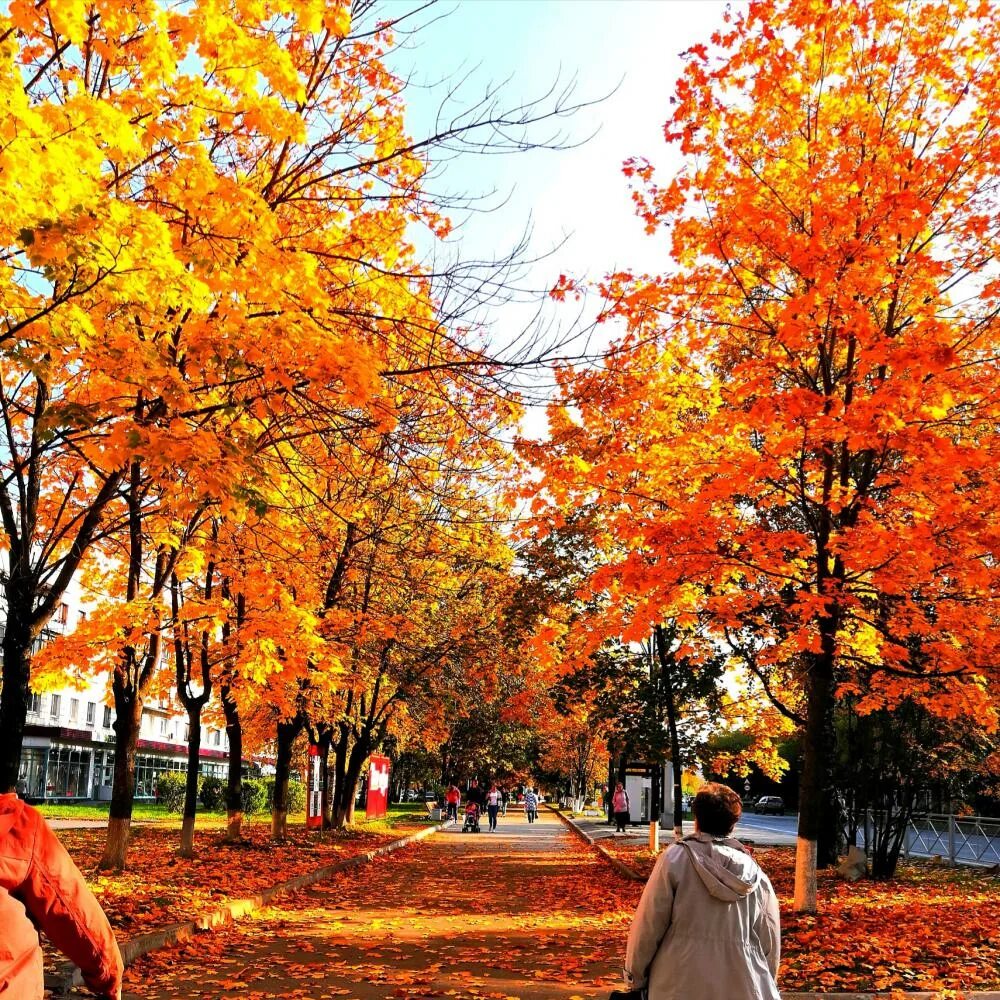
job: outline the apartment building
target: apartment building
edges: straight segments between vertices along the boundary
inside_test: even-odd
[[[107,703],[104,687],[96,683],[85,690],[70,689],[31,695],[23,744],[18,785],[25,799],[38,800],[110,799],[115,754],[114,711]],[[166,697],[143,706],[136,764],[136,799],[149,800],[155,798],[157,776],[165,770],[186,770],[189,729],[185,715],[178,713],[178,705]],[[202,775],[226,776],[228,764],[228,741],[224,729],[203,725],[199,769]]]
[[[33,801],[110,800],[115,750],[114,715],[107,678],[95,678],[82,690],[73,687],[30,695],[19,775],[19,789],[24,797]],[[136,798],[149,800],[155,797],[157,775],[165,771],[187,769],[188,722],[182,707],[171,690],[169,697],[148,700],[142,712],[136,770]],[[224,728],[203,725],[199,765],[202,775],[226,776],[228,764],[228,741]],[[36,651],[58,634],[72,630],[86,614],[86,602],[77,586],[72,585],[47,628],[36,642]],[[6,606],[0,590],[0,641],[5,628]]]

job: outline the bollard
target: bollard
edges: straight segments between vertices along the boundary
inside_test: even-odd
[[[649,849],[651,853],[658,854],[659,850],[659,823],[655,820],[650,823],[649,836]]]

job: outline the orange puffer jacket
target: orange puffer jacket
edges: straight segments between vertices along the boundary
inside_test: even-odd
[[[89,988],[103,1000],[119,1000],[123,965],[116,939],[106,917],[75,864],[39,813],[12,793],[0,795],[0,998],[14,1000],[43,1000],[43,960],[36,927],[42,930],[57,947],[79,967]]]

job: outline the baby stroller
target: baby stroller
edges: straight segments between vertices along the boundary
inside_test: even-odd
[[[479,821],[480,811],[477,803],[470,801],[466,807],[462,832],[472,832],[477,833],[481,832]]]

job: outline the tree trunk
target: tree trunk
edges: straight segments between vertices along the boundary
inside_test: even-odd
[[[301,715],[288,722],[278,722],[277,727],[277,745],[275,783],[272,810],[272,839],[276,841],[285,841],[287,834],[288,790],[293,743],[304,725]]]
[[[227,805],[227,825],[226,842],[237,843],[242,839],[243,805],[242,798],[242,729],[238,706],[229,686],[222,686],[221,696],[226,722],[226,729],[229,747],[226,801]]]
[[[663,625],[657,625],[655,629],[658,658],[660,665],[671,752],[674,787],[673,819],[675,840],[683,839],[683,817],[681,783],[682,770],[673,679],[671,669],[674,663],[666,645]]]
[[[32,638],[30,629],[24,626],[12,609],[8,617],[2,645],[3,654],[2,685],[0,689],[0,793],[17,791],[21,755],[29,696],[30,664]]]
[[[825,818],[824,799],[828,794],[827,773],[829,769],[831,748],[828,744],[833,698],[833,665],[832,648],[811,656],[806,679],[806,723],[803,735],[803,762],[800,791],[794,896],[794,910],[800,913],[815,913],[817,906],[817,879],[818,843]],[[823,637],[824,646],[832,642],[832,622],[823,621],[828,635]]]
[[[125,866],[135,791],[135,762],[142,712],[142,695],[121,682],[117,673],[113,685],[116,716],[114,727],[116,736],[112,794],[104,852],[98,864],[98,870],[122,870]]]
[[[337,739],[332,742],[334,753],[334,768],[335,774],[332,801],[332,809],[331,822],[333,828],[342,829],[346,823],[349,810],[347,796],[347,768],[350,733],[349,727],[343,724],[338,724],[339,734]]]
[[[181,839],[180,856],[186,858],[194,857],[194,834],[197,808],[200,747],[201,741],[200,704],[193,703],[188,706],[188,717],[189,733],[185,795]]]

